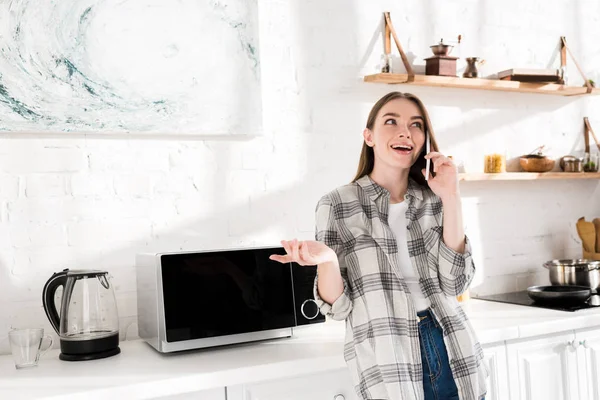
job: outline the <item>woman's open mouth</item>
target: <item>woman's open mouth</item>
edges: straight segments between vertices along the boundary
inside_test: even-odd
[[[412,150],[413,150],[413,146],[407,145],[403,145],[397,144],[391,146],[394,152],[399,153],[397,154],[407,155],[411,154]]]

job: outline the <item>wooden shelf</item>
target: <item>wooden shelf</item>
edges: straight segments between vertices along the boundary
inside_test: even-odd
[[[600,181],[600,173],[578,173],[556,172],[537,173],[517,172],[511,172],[507,173],[463,173],[459,174],[459,181],[499,181],[522,180],[591,180],[595,179]]]
[[[558,84],[542,83],[529,83],[514,81],[495,80],[476,78],[466,78],[424,75],[415,75],[413,82],[408,82],[408,74],[383,73],[364,76],[364,82],[375,83],[400,84],[405,84],[421,86],[442,87],[485,90],[515,92],[534,93],[564,96],[575,96],[586,95],[586,87],[567,86]],[[600,95],[600,89],[596,88],[589,94],[594,95]]]

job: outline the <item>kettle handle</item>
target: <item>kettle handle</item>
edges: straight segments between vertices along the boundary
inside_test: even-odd
[[[56,333],[60,335],[59,329],[60,323],[60,318],[56,306],[54,298],[57,288],[63,285],[63,292],[67,281],[67,274],[69,270],[66,269],[58,273],[54,273],[44,286],[42,295],[43,307],[50,322]]]

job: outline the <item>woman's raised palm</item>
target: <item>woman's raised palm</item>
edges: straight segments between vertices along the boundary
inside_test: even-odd
[[[295,262],[301,265],[316,265],[328,262],[337,261],[337,257],[334,251],[326,245],[317,241],[303,241],[299,242],[296,238],[289,241],[282,240],[281,243],[286,251],[287,255],[271,255],[269,259],[283,263]]]

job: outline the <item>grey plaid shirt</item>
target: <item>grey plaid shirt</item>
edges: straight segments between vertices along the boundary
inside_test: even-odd
[[[361,399],[423,399],[422,372],[417,313],[399,266],[397,241],[388,224],[389,192],[365,175],[357,181],[334,190],[320,199],[316,212],[316,239],[331,247],[337,254],[344,283],[344,293],[330,306],[319,297],[315,280],[314,294],[322,313],[336,320],[346,320],[346,331],[344,356],[350,370],[357,394]],[[462,400],[480,400],[486,392],[485,381],[488,373],[483,361],[482,349],[466,316],[456,299],[470,284],[475,271],[467,238],[464,254],[458,253],[446,246],[442,237],[442,202],[430,189],[410,180],[405,198],[408,203],[407,218],[407,236],[410,259],[418,274],[422,291],[431,303],[431,311],[443,329],[445,342],[449,355],[451,369]]]

